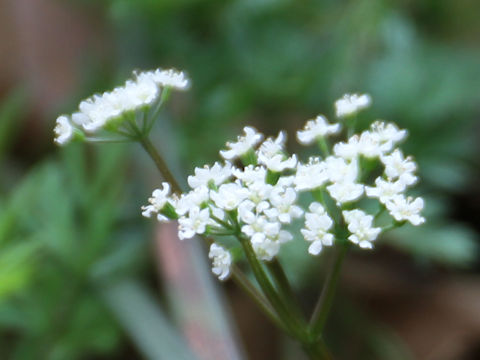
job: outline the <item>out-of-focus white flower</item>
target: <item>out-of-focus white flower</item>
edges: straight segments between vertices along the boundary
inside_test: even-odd
[[[249,165],[242,169],[232,168],[232,172],[235,177],[240,180],[245,184],[259,183],[263,183],[266,177],[267,171],[264,166],[257,166]]]
[[[320,187],[324,185],[329,179],[329,172],[327,168],[327,164],[323,162],[319,160],[321,159],[312,157],[307,164],[298,163],[297,168],[294,180],[295,188],[299,191],[312,190]]]
[[[336,200],[337,204],[342,204],[346,203],[351,202],[358,199],[362,196],[364,189],[364,185],[349,181],[345,181],[341,182],[336,182],[331,185],[327,186],[327,189],[331,197]]]
[[[296,155],[292,155],[291,157],[287,157],[284,152],[284,144],[286,140],[285,132],[281,131],[276,139],[270,138],[264,141],[257,152],[258,162],[266,166],[268,170],[275,172],[281,172],[287,169],[292,169],[296,167],[297,161]]]
[[[107,129],[112,130],[117,125],[116,121],[120,119],[127,114],[151,106],[154,102],[160,96],[162,89],[166,86],[181,90],[188,88],[188,80],[183,72],[178,72],[174,70],[166,70],[156,69],[158,70],[136,73],[135,79],[127,80],[124,85],[116,87],[111,91],[105,92],[102,94],[96,94],[80,102],[78,111],[72,114],[72,122],[89,134],[93,134],[101,129]]]
[[[367,94],[345,94],[344,96],[335,102],[336,116],[340,118],[349,116],[357,113],[361,110],[370,106],[371,102],[371,97]]]
[[[372,226],[373,220],[373,216],[367,214],[361,210],[357,209],[349,211],[345,210],[342,213],[345,220],[348,225],[348,229],[352,234],[347,238],[353,243],[358,245],[362,248],[369,249],[373,248],[372,242],[377,238],[381,231],[381,228],[376,228]]]
[[[250,150],[251,150],[262,140],[263,136],[262,134],[256,132],[256,130],[252,127],[244,127],[244,131],[245,135],[237,137],[237,142],[227,142],[228,150],[221,150],[220,154],[223,158],[227,160],[231,160],[244,155]]]
[[[309,211],[305,215],[305,228],[300,230],[305,239],[311,243],[308,250],[310,254],[315,255],[319,254],[324,246],[329,246],[333,245],[334,235],[328,232],[333,227],[333,221],[328,215],[323,207],[320,203],[314,202],[309,205]]]
[[[392,150],[395,145],[405,139],[407,135],[407,130],[401,130],[393,123],[386,123],[382,121],[375,121],[371,126],[371,130],[370,132],[373,139],[377,142],[384,153]]]
[[[411,197],[405,197],[402,195],[396,195],[389,200],[386,204],[386,206],[392,217],[393,217],[398,221],[409,221],[413,225],[417,226],[422,224],[425,222],[425,218],[420,215],[420,213],[424,206],[424,200],[420,197],[414,199]]]
[[[139,80],[146,79],[152,80],[158,85],[164,87],[171,87],[180,90],[185,90],[189,88],[190,82],[188,78],[184,72],[171,69],[164,70],[160,69],[153,70],[155,71],[143,72],[136,75]]]
[[[340,183],[351,182],[356,182],[358,175],[358,163],[356,160],[348,161],[340,157],[330,156],[325,161],[326,169],[329,180],[333,183],[342,182]]]
[[[70,141],[73,137],[74,133],[74,128],[70,122],[69,118],[67,116],[63,115],[58,117],[56,121],[56,125],[54,129],[55,137],[54,141],[59,145],[64,145]]]
[[[398,179],[407,186],[414,184],[418,180],[414,173],[416,169],[416,164],[411,157],[404,158],[403,154],[400,149],[395,149],[390,155],[382,156],[381,159],[382,162],[385,166],[385,173],[387,177],[393,180]]]
[[[375,181],[375,187],[370,187],[366,186],[365,190],[368,197],[378,198],[381,203],[384,204],[394,197],[396,195],[400,194],[406,190],[406,186],[403,182],[399,181],[391,182],[393,181],[388,181],[382,178],[383,177],[378,177]]]
[[[187,181],[191,188],[196,188],[200,186],[207,186],[211,183],[217,186],[225,182],[228,178],[232,176],[232,165],[227,161],[223,167],[220,163],[216,162],[211,168],[207,164],[202,168],[195,168],[194,171],[195,175],[188,176]]]
[[[287,158],[282,154],[277,154],[270,158],[263,157],[262,162],[267,168],[267,169],[273,172],[282,172],[287,169],[292,169],[296,167],[297,163],[297,158],[295,154],[288,158]]]
[[[304,145],[308,145],[312,143],[317,139],[331,134],[335,134],[339,132],[341,128],[341,124],[329,124],[326,118],[322,115],[318,115],[315,120],[308,120],[303,130],[297,131],[297,138],[300,143]]]
[[[212,271],[222,281],[228,278],[232,261],[232,257],[229,251],[224,249],[223,247],[214,243],[210,245],[209,258],[213,260]]]

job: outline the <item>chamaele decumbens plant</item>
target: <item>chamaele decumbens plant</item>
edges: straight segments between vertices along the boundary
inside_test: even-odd
[[[415,226],[421,225],[425,220],[420,213],[423,208],[423,198],[411,198],[406,193],[417,181],[416,164],[410,156],[404,156],[398,145],[407,137],[407,131],[399,129],[395,124],[375,120],[367,131],[355,134],[356,114],[372,104],[368,94],[347,94],[335,102],[337,122],[330,124],[323,114],[309,121],[295,134],[299,143],[306,146],[317,145],[320,153],[303,162],[297,154],[288,154],[285,148],[287,136],[283,130],[275,137],[266,138],[253,127],[245,126],[243,134],[220,151],[221,161],[194,170],[194,174],[188,177],[189,190],[182,189],[149,139],[149,133],[172,90],[187,90],[190,82],[182,71],[157,69],[153,71],[134,73],[134,77],[112,91],[94,95],[80,103],[78,112],[58,117],[55,129],[55,143],[64,145],[72,141],[107,142],[128,141],[139,142],[153,160],[165,181],[155,190],[142,210],[143,216],[163,221],[178,221],[178,237],[183,240],[199,236],[209,245],[209,257],[212,261],[212,272],[222,281],[231,278],[248,293],[271,320],[299,343],[311,359],[332,359],[322,335],[331,306],[343,260],[349,248],[372,249],[379,234],[408,223]],[[307,256],[320,256],[324,247],[335,247],[334,258],[312,316],[307,320],[297,304],[294,294],[277,256],[283,244],[295,237],[300,237],[309,243]],[[258,285],[254,286],[239,267],[249,267]],[[302,222],[303,226],[298,234],[293,233],[292,222]]]

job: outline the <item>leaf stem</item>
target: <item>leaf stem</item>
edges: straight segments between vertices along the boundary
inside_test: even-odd
[[[310,322],[310,330],[315,339],[320,337],[329,314],[335,293],[343,261],[349,247],[348,242],[339,246],[336,250],[330,269],[320,295]]]
[[[275,310],[279,317],[284,323],[290,335],[303,343],[307,340],[308,333],[304,329],[299,320],[292,315],[279,296],[267,276],[262,266],[258,260],[249,240],[249,239],[241,235],[237,235],[238,238],[244,250],[247,259],[255,277],[263,292],[270,303]]]
[[[279,291],[281,296],[286,302],[288,307],[294,312],[296,317],[302,322],[302,326],[306,326],[302,312],[297,302],[293,291],[286,275],[278,259],[274,258],[272,261],[265,263]]]

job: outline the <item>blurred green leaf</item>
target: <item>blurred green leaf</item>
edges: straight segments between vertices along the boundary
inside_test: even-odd
[[[178,359],[179,360],[191,360],[196,358],[188,347],[183,338],[172,326],[169,322],[156,301],[150,293],[144,286],[137,282],[132,280],[124,280],[124,281],[106,286],[102,291],[103,297],[111,310],[122,324],[132,339],[137,345],[139,349],[147,359],[162,360]]]
[[[452,265],[460,267],[466,267],[470,266],[477,256],[478,250],[478,246],[475,233],[467,227],[456,224],[450,224],[432,223],[431,221],[419,227],[405,226],[392,232],[386,239],[390,243],[401,249],[406,250],[421,259],[427,259],[447,265]]]

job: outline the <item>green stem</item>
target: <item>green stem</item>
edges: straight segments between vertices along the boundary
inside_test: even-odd
[[[238,286],[244,290],[261,309],[268,318],[276,325],[284,331],[288,333],[288,330],[282,322],[275,313],[275,312],[271,306],[265,298],[258,291],[238,268],[236,265],[232,265],[231,268],[232,278]]]
[[[160,172],[164,178],[172,187],[173,192],[179,194],[182,192],[179,184],[169,169],[168,166],[164,160],[159,154],[153,145],[148,137],[143,136],[138,139],[140,143],[145,150],[150,156],[154,162],[157,168]]]
[[[267,268],[272,276],[274,281],[281,296],[286,302],[289,309],[293,311],[297,319],[301,320],[303,327],[305,325],[302,312],[295,298],[295,296],[287,277],[279,261],[276,258],[271,261],[266,263]]]
[[[250,243],[249,239],[239,235],[238,238],[244,250],[247,259],[257,281],[266,297],[282,321],[284,322],[285,326],[289,331],[290,335],[302,342],[305,341],[307,335],[304,330],[298,319],[294,318],[287,308],[285,306],[275,290],[275,289],[268,278],[262,266],[258,260]]]
[[[318,144],[325,158],[329,156],[330,156],[330,151],[329,146],[325,137],[323,136],[318,139]]]
[[[327,347],[323,341],[323,339],[319,338],[314,342],[307,344],[304,345],[303,348],[305,352],[309,357],[312,360],[332,360],[333,358],[329,351],[328,351]]]
[[[315,339],[319,337],[322,332],[332,305],[343,261],[350,244],[342,244],[339,249],[337,249],[331,266],[315,309],[310,322],[310,329],[311,333]]]

